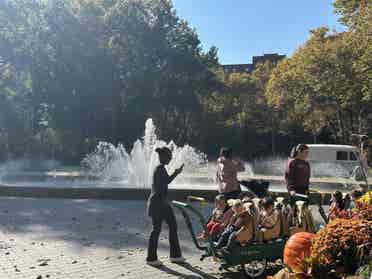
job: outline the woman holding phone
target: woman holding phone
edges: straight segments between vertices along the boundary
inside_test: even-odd
[[[149,240],[147,258],[146,260],[147,264],[154,266],[161,266],[162,262],[158,260],[157,253],[157,249],[159,237],[161,230],[162,222],[165,221],[169,228],[170,257],[170,261],[174,263],[182,263],[186,261],[182,256],[177,231],[177,224],[173,210],[167,198],[168,192],[168,184],[172,182],[176,177],[176,176],[182,172],[184,165],[174,171],[172,175],[168,174],[164,166],[168,165],[172,158],[172,153],[170,149],[165,147],[155,149],[158,154],[160,163],[155,169],[153,175],[151,194],[148,200],[147,207],[148,214],[152,219],[153,228]]]

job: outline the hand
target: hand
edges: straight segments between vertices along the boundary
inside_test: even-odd
[[[295,196],[296,194],[296,192],[292,190],[292,191],[289,192],[290,196]]]
[[[177,175],[181,173],[183,171],[184,165],[183,163],[180,167],[175,170],[175,172]]]

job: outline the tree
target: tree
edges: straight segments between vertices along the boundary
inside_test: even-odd
[[[113,142],[124,141],[128,145],[142,135],[144,122],[147,117],[154,117],[162,137],[166,139],[172,138],[180,143],[198,141],[201,133],[201,116],[202,110],[200,98],[217,85],[214,69],[218,63],[217,48],[212,48],[205,53],[201,49],[197,33],[186,22],[177,17],[171,2],[167,0],[139,0],[118,1],[91,0],[43,1],[8,0],[1,2],[0,17],[0,47],[2,64],[10,66],[15,74],[10,75],[11,79],[3,77],[2,81],[8,83],[16,83],[15,76],[24,76],[27,84],[27,107],[31,138],[38,142],[42,138],[34,135],[53,135],[53,143],[63,146],[55,148],[65,160],[79,160],[87,148],[87,143],[93,143],[99,139]],[[21,97],[21,88],[12,89]],[[45,121],[45,108],[47,108],[48,121]],[[39,147],[36,153],[40,153]]]
[[[366,0],[336,0],[333,4],[335,8],[335,13],[339,14],[341,16],[340,20],[343,24],[348,25],[353,25],[353,22],[360,16],[361,8],[362,10],[365,6],[370,4],[370,1]]]
[[[365,86],[365,79],[360,75],[356,63],[356,52],[347,41],[348,33],[328,34],[328,28],[320,28],[312,32],[312,37],[290,59],[284,60],[272,74],[266,94],[270,103],[276,107],[285,107],[290,117],[304,123],[304,127],[315,135],[323,128],[327,126],[333,128],[336,140],[344,143],[348,142],[351,132],[360,130],[363,125],[363,112],[369,109],[368,93],[364,90]]]

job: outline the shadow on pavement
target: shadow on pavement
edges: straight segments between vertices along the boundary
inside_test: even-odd
[[[52,239],[65,241],[73,245],[76,244],[76,249],[84,249],[84,247],[97,246],[121,250],[121,249],[140,248],[146,249],[149,235],[152,227],[150,218],[145,215],[145,201],[86,200],[52,199],[18,198],[8,198],[0,197],[0,230],[10,234],[26,234],[41,242],[47,239]],[[191,241],[191,237],[179,212],[175,211],[179,229],[179,235],[182,249],[185,254],[195,254],[196,249]],[[168,234],[167,226],[164,222],[158,250],[169,251]],[[210,209],[206,208],[206,214]]]

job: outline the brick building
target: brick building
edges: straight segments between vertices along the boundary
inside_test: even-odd
[[[230,64],[222,65],[222,67],[225,73],[250,73],[254,71],[257,65],[257,64],[264,63],[267,61],[269,61],[275,64],[286,57],[285,55],[280,55],[276,53],[272,53],[274,54],[265,54],[261,56],[253,56],[251,64]]]

